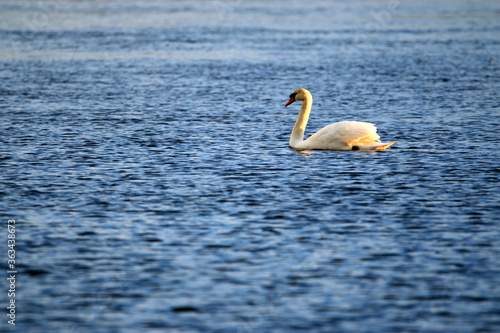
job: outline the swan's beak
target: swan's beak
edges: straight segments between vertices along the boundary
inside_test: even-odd
[[[289,101],[286,103],[285,107],[293,103],[294,101],[295,103],[295,98],[293,97],[291,97]]]

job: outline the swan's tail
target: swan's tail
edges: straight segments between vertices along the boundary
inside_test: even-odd
[[[384,150],[386,149],[397,142],[399,141],[395,141],[393,142],[387,143],[383,143],[375,148],[375,150]]]

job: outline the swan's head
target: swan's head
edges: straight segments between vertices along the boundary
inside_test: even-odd
[[[298,89],[294,91],[293,92],[290,96],[290,100],[286,103],[285,107],[291,104],[296,101],[303,101],[309,98],[311,98],[311,95],[309,91],[305,89]]]

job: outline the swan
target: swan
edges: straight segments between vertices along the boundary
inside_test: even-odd
[[[304,141],[304,133],[310,114],[312,103],[312,95],[307,89],[296,89],[290,96],[290,100],[286,103],[285,107],[297,101],[302,101],[301,109],[291,134],[289,144],[291,148],[303,150],[301,149],[342,150],[384,150],[398,141],[383,143],[379,140],[380,136],[376,132],[376,128],[374,124],[366,122],[352,121],[344,121],[333,123],[324,127],[312,135]]]

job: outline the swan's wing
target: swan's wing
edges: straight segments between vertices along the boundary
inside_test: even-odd
[[[351,121],[345,121],[337,123],[337,130],[341,136],[343,141],[349,144],[353,144],[365,142],[370,142],[377,141],[381,138],[377,133],[376,134],[377,130],[374,124],[365,122]]]
[[[361,143],[378,142],[380,137],[376,132],[376,128],[374,124],[365,122],[351,121],[343,121],[328,125],[316,132],[304,142],[308,145],[313,145],[321,149],[345,149],[350,147],[353,145]]]

